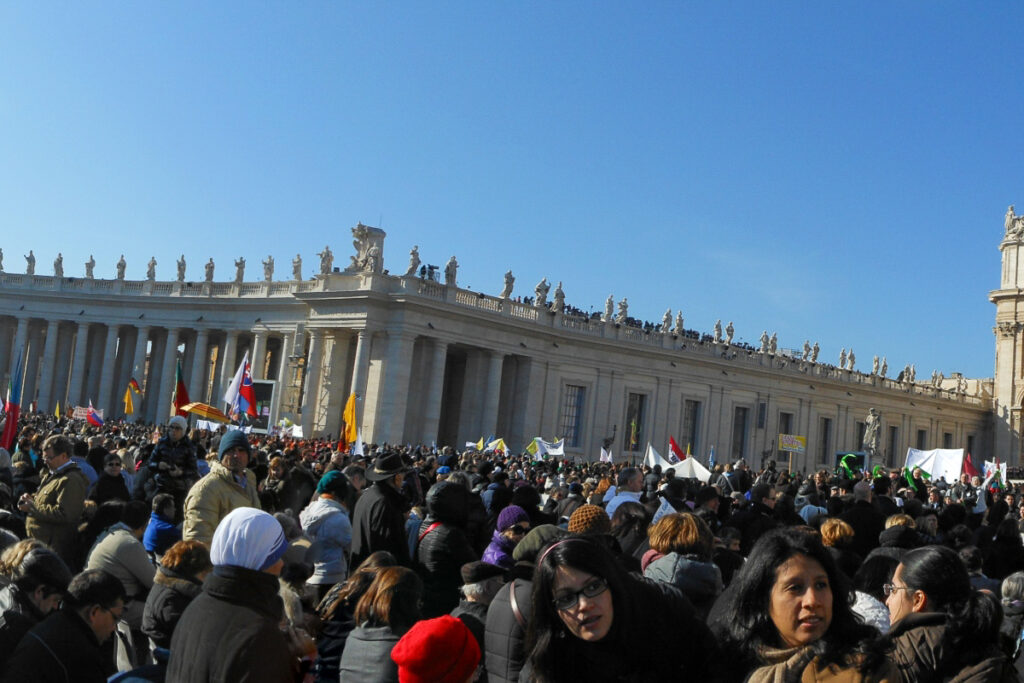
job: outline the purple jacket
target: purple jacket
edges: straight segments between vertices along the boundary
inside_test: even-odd
[[[501,535],[499,531],[495,530],[492,536],[492,540],[485,550],[481,559],[484,562],[508,569],[513,567],[515,562],[511,554],[515,544],[507,538]]]

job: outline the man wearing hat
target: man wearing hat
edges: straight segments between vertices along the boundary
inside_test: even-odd
[[[366,479],[373,484],[358,498],[353,515],[353,533],[351,567],[355,568],[367,557],[374,552],[384,550],[391,552],[402,566],[412,566],[404,523],[407,504],[401,493],[405,475],[409,469],[398,452],[388,451],[376,456],[372,467],[366,471]]]
[[[239,430],[231,430],[221,438],[218,451],[219,461],[212,464],[210,472],[192,486],[187,495],[184,506],[185,516],[183,528],[183,539],[211,543],[218,524],[232,511],[241,507],[260,508],[255,475],[248,467],[251,454],[251,449],[246,435]]]
[[[504,584],[505,572],[503,568],[480,561],[465,563],[461,568],[461,576],[464,584],[461,589],[463,597],[459,604],[452,610],[451,615],[461,620],[470,630],[482,651],[484,646],[484,638],[488,607],[497,592]]]
[[[168,493],[174,496],[176,510],[182,510],[185,497],[190,488],[199,478],[197,466],[195,446],[187,436],[187,422],[184,417],[176,415],[169,420],[167,433],[161,437],[154,448],[148,464],[149,472],[155,483],[154,491],[158,493]],[[145,502],[152,503],[152,496]]]

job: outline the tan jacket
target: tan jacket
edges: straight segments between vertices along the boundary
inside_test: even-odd
[[[244,507],[260,508],[255,474],[247,468],[245,474],[247,484],[244,489],[234,478],[233,474],[219,462],[212,462],[210,472],[193,485],[187,495],[184,508],[183,540],[199,540],[210,545],[214,531],[221,520],[234,509]]]
[[[762,658],[774,663],[755,669],[747,679],[747,683],[900,683],[899,671],[892,663],[886,660],[874,671],[868,674],[862,674],[858,669],[858,661],[852,661],[844,666],[832,665],[823,667],[809,647],[784,650],[773,650],[762,653]]]
[[[88,489],[88,479],[75,462],[71,462],[56,474],[47,474],[43,479],[33,499],[33,506],[26,519],[26,531],[29,537],[39,540],[49,546],[70,566],[77,566],[76,556],[77,528],[81,518]]]

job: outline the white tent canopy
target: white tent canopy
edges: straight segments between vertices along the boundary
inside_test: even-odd
[[[675,473],[675,477],[686,478],[695,478],[706,484],[709,480],[712,473],[692,457],[688,457],[670,467]]]

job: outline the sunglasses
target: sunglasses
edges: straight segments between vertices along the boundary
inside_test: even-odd
[[[509,528],[511,532],[516,535],[524,535],[529,531],[529,527],[527,527],[520,525],[515,525]]]
[[[602,578],[596,577],[586,583],[580,591],[563,593],[553,600],[554,607],[560,611],[567,611],[573,609],[578,603],[580,595],[590,598],[594,598],[605,592],[608,588],[607,582]]]

